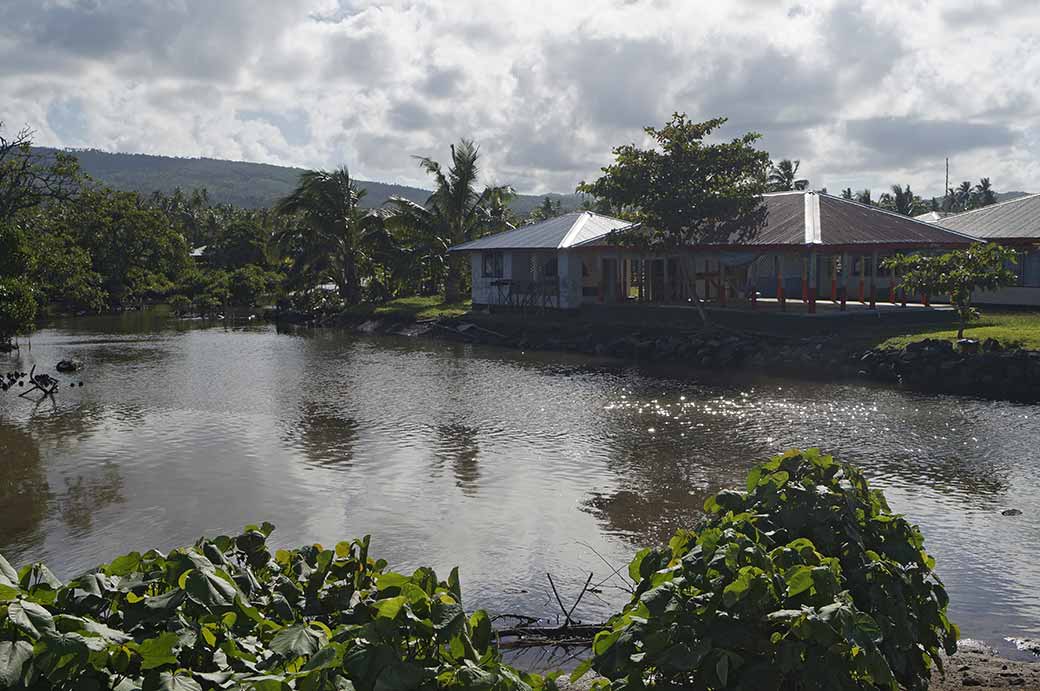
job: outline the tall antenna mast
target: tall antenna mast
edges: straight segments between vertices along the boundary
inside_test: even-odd
[[[950,190],[949,181],[949,159],[947,156],[946,161],[946,174],[945,181],[944,196],[948,195]]]

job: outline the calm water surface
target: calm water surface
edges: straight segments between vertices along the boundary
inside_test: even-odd
[[[860,465],[896,508],[921,525],[952,598],[952,613],[964,635],[995,642],[1006,636],[1040,636],[1040,519],[1036,462],[1040,445],[1040,407],[919,395],[886,388],[776,380],[715,381],[693,374],[631,368],[610,362],[407,340],[361,338],[334,332],[280,334],[268,326],[229,329],[163,320],[155,314],[61,322],[36,334],[20,354],[0,357],[0,372],[37,363],[51,372],[58,359],[72,357],[84,361],[85,370],[62,380],[86,382],[82,388],[63,388],[56,402],[34,403],[0,394],[0,551],[16,565],[42,559],[66,578],[129,550],[187,545],[203,534],[231,533],[247,523],[269,520],[278,526],[274,541],[287,546],[372,533],[375,553],[403,571],[428,563],[445,577],[451,565],[460,564],[469,607],[552,616],[545,573],[551,571],[566,596],[580,589],[589,570],[606,579],[610,572],[595,553],[614,564],[625,563],[638,546],[662,540],[678,525],[689,524],[708,493],[740,484],[750,464],[792,446],[818,446]],[[602,593],[583,602],[578,613],[586,622],[604,619],[625,597],[607,583]],[[1023,510],[1021,517],[1001,516],[1009,506]]]

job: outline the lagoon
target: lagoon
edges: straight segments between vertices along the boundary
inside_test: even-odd
[[[428,563],[444,576],[455,563],[461,567],[466,607],[550,617],[557,611],[545,576],[550,571],[565,597],[575,595],[591,570],[602,591],[584,599],[575,616],[587,622],[602,621],[626,600],[603,561],[620,566],[641,546],[664,540],[677,527],[693,524],[706,495],[740,485],[751,464],[792,446],[816,446],[859,465],[897,510],[919,523],[951,596],[950,614],[966,636],[998,644],[1005,636],[1040,637],[1040,548],[1040,479],[1034,467],[1040,445],[1040,406],[927,395],[856,383],[821,383],[647,367],[554,353],[527,353],[407,338],[363,337],[340,331],[279,332],[269,324],[231,328],[146,313],[55,321],[14,354],[0,357],[0,372],[38,365],[51,373],[57,360],[74,357],[86,365],[80,373],[58,376],[65,384],[54,402],[35,403],[0,393],[0,551],[16,566],[39,559],[66,578],[132,549],[170,548],[267,519],[278,526],[272,542],[287,546],[373,534],[373,552],[403,571]]]

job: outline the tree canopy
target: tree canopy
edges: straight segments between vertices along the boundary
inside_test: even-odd
[[[979,290],[992,290],[1015,283],[1016,275],[1008,266],[1017,260],[1014,250],[993,243],[972,245],[965,249],[953,251],[939,256],[917,255],[898,255],[885,260],[884,265],[899,272],[901,287],[912,293],[935,295],[948,295],[959,316],[958,338],[963,338],[965,327],[970,320],[979,317],[972,305],[973,294]]]
[[[613,149],[614,163],[602,169],[603,174],[596,181],[579,185],[579,191],[606,201],[613,207],[629,211],[642,225],[641,235],[649,242],[673,245],[693,245],[732,240],[742,241],[752,238],[765,223],[766,211],[760,196],[767,190],[766,172],[769,161],[768,154],[755,148],[759,133],[747,133],[730,141],[709,142],[705,139],[726,122],[725,117],[694,123],[684,114],[676,113],[662,128],[648,127],[644,130],[655,143],[655,147],[643,149],[631,143]]]

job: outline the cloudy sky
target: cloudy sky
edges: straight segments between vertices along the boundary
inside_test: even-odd
[[[1040,4],[1030,0],[581,0],[529,1],[467,0],[364,2],[360,0],[0,0],[0,117],[10,129],[29,124],[41,144],[187,156],[203,156],[313,167],[347,166],[359,178],[414,184],[426,183],[411,154],[446,157],[448,144],[465,135],[482,146],[485,178],[526,192],[569,191],[609,161],[611,146],[641,140],[641,126],[664,122],[674,110],[699,118],[728,116],[728,135],[755,129],[774,158],[797,158],[814,187],[883,189],[896,182],[910,183],[921,194],[942,193],[945,156],[951,157],[951,180],[990,176],[997,190],[1040,190]]]

